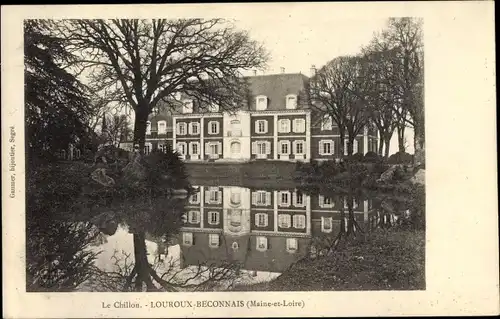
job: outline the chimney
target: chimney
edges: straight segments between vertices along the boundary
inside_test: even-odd
[[[314,65],[312,65],[310,70],[311,74],[311,78],[312,77],[316,75],[316,66]]]
[[[283,67],[279,68],[281,69],[281,73],[285,73],[285,68]]]
[[[253,70],[253,75],[256,76],[257,76],[257,70]]]

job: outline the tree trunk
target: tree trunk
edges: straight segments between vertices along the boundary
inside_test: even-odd
[[[137,109],[135,118],[134,129],[134,144],[138,144],[141,154],[144,154],[145,142],[147,123],[148,115],[149,115],[147,111],[143,111],[146,109],[143,107],[139,106]]]
[[[384,139],[385,147],[384,158],[387,159],[388,159],[390,151],[390,145],[392,136],[386,136]]]
[[[137,274],[135,285],[135,291],[141,291],[142,289],[143,283],[146,283],[151,280],[149,276],[150,272],[150,268],[149,263],[147,259],[147,254],[145,240],[145,233],[134,233],[133,235],[134,251],[135,267]]]
[[[420,123],[415,122],[414,129],[414,147],[415,151],[414,160],[414,165],[416,166],[425,165],[425,136],[424,129],[420,124]]]
[[[378,150],[377,152],[379,156],[382,156],[383,154],[384,139],[381,136],[379,139]]]
[[[400,153],[404,153],[406,152],[405,137],[404,135],[405,131],[405,125],[403,124],[399,126],[398,127],[398,149]]]
[[[344,130],[340,130],[339,134],[340,134],[339,151],[340,155],[339,158],[342,159],[344,158],[344,154],[345,150],[344,148],[345,132],[342,131]]]
[[[353,155],[353,146],[354,138],[349,137],[348,139],[347,148],[347,154],[349,157]]]

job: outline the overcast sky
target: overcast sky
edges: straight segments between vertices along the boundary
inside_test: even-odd
[[[259,19],[254,16],[237,18],[236,25],[241,28],[249,31],[252,38],[263,43],[265,47],[271,54],[271,60],[266,74],[279,73],[282,66],[286,73],[300,73],[310,75],[310,69],[313,64],[318,68],[337,56],[360,53],[361,47],[368,44],[372,38],[375,31],[379,31],[385,26],[386,18],[366,19],[324,19],[318,18],[317,20],[303,19],[289,15],[289,16],[271,20],[266,15]]]

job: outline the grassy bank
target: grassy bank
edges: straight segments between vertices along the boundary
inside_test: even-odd
[[[303,259],[291,267],[276,279],[270,282],[247,286],[238,286],[233,290],[242,291],[308,291],[331,290],[425,290],[425,231],[419,231],[377,230],[367,236],[366,240],[357,243],[336,252],[330,256],[313,259]]]

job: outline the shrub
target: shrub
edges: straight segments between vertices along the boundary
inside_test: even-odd
[[[358,153],[352,155],[347,159],[351,162],[361,162],[365,159],[364,158],[363,154],[358,152]]]
[[[413,155],[408,153],[398,152],[390,156],[387,162],[390,164],[412,164],[413,162]]]
[[[371,152],[367,152],[364,157],[364,162],[371,163],[377,163],[381,161],[381,159],[378,155],[377,153],[370,151]]]

